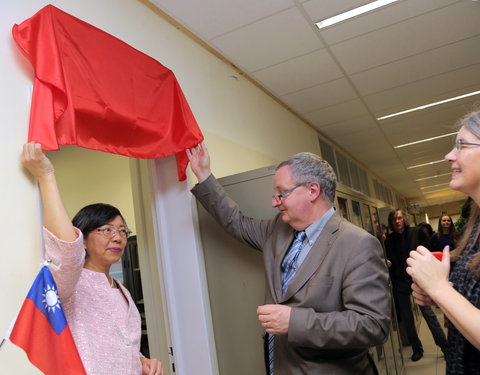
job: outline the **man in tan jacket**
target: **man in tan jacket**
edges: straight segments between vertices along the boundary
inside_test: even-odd
[[[340,375],[371,375],[378,374],[367,348],[384,343],[387,338],[391,312],[388,274],[380,243],[375,237],[345,220],[334,212],[333,203],[336,185],[336,177],[330,165],[318,156],[310,153],[300,153],[281,163],[276,170],[274,184],[275,194],[272,198],[272,205],[280,210],[279,214],[272,220],[260,220],[244,216],[237,205],[230,199],[211,173],[208,150],[201,144],[187,151],[192,169],[199,182],[191,191],[211,215],[232,235],[241,241],[263,252],[266,275],[266,304],[257,308],[258,317],[266,332],[266,373],[278,375],[317,374]],[[301,236],[301,244],[293,240]]]

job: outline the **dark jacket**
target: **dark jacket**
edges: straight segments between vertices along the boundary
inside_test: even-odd
[[[392,263],[389,269],[390,275],[393,280],[408,280],[412,278],[406,273],[406,266],[407,268],[406,260],[409,256],[409,252],[416,249],[420,245],[428,248],[429,245],[428,240],[424,232],[418,227],[406,227],[404,232],[401,234],[395,232],[391,232],[388,236],[385,242],[387,255],[387,259]]]

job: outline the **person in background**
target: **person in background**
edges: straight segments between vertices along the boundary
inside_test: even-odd
[[[438,305],[449,319],[448,340],[448,349],[446,355],[446,375],[480,375],[480,224],[480,170],[479,166],[480,154],[480,111],[474,111],[461,118],[458,123],[460,129],[457,135],[455,146],[444,158],[451,164],[452,175],[449,188],[462,192],[471,197],[470,214],[464,233],[456,248],[451,254],[452,260],[452,267],[450,272],[450,256],[448,247],[443,250],[443,258],[441,262],[436,259],[424,248],[420,247],[410,253],[407,271],[414,281],[413,287],[413,295],[418,303],[422,305]]]
[[[389,233],[389,230],[387,225],[382,223],[381,226],[381,232],[383,241],[386,241],[387,238]]]
[[[372,375],[378,373],[367,349],[384,342],[388,336],[391,311],[387,269],[379,241],[369,233],[345,220],[335,213],[333,206],[336,184],[336,177],[330,165],[317,155],[309,153],[296,154],[277,166],[274,179],[274,193],[271,204],[280,211],[273,220],[261,220],[245,216],[235,202],[231,200],[211,172],[208,152],[203,143],[187,151],[192,170],[199,182],[191,189],[195,197],[226,231],[239,240],[263,252],[266,277],[266,304],[258,307],[257,312],[258,318],[267,333],[265,340],[266,373],[273,375],[327,374],[344,375]]]
[[[385,252],[385,246],[384,242],[386,238],[383,233],[382,227],[383,223],[382,225],[379,220],[378,215],[375,211],[372,216],[373,218],[373,224],[374,236],[378,239],[381,244]]]
[[[448,215],[442,215],[439,220],[438,227],[438,231],[431,237],[430,242],[429,251],[443,251],[444,247],[449,245],[450,251],[456,249],[457,233],[452,218]]]
[[[386,254],[386,243],[389,233],[389,229],[387,225],[382,223],[381,226],[381,236],[382,240],[381,243],[385,250],[385,254]],[[388,266],[389,268],[391,266],[391,262],[392,261],[388,260],[387,255],[385,255],[387,267]]]
[[[432,226],[428,223],[424,222],[422,222],[418,224],[418,227],[420,227],[426,235],[427,241],[429,243],[434,233]]]
[[[38,180],[42,199],[44,222],[45,259],[55,265],[51,270],[57,286],[60,299],[76,345],[87,374],[92,375],[163,375],[163,366],[159,360],[146,358],[140,353],[141,321],[140,315],[127,289],[119,282],[109,275],[111,265],[121,259],[130,232],[120,211],[115,207],[105,204],[92,204],[81,209],[74,218],[72,224],[65,209],[57,185],[53,165],[42,151],[41,145],[32,142],[24,145],[21,164]]]
[[[420,227],[410,227],[405,217],[404,212],[400,209],[390,211],[388,218],[389,226],[392,231],[389,235],[386,242],[387,258],[391,263],[389,269],[392,282],[393,292],[397,313],[405,327],[408,339],[413,351],[411,358],[412,361],[419,361],[423,356],[423,346],[416,330],[411,303],[411,288],[412,280],[406,271],[407,266],[406,261],[410,251],[420,245],[427,246],[428,242],[426,235]],[[431,332],[436,344],[444,352],[447,346],[447,342],[445,334],[435,314],[429,306],[421,306],[420,310]]]

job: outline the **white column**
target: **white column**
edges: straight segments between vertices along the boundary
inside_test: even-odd
[[[168,344],[173,348],[173,355],[169,359],[174,363],[176,375],[194,375],[198,374],[213,375],[218,374],[218,369],[202,249],[197,227],[196,207],[187,183],[178,181],[176,169],[176,160],[174,156],[153,160],[136,160],[132,162],[132,181],[134,185],[136,220],[140,247],[142,247],[142,237],[147,242],[144,247],[148,249],[144,255],[140,254],[142,270],[142,284],[144,288],[149,338],[152,334],[150,324],[152,316],[161,319],[157,311],[148,311],[156,308],[154,303],[147,304],[147,297],[158,301],[158,305],[162,305]],[[148,285],[156,280],[160,283],[159,287]],[[151,294],[155,290],[160,292],[161,296]],[[137,215],[138,204],[141,212]],[[145,275],[144,269],[151,270]]]

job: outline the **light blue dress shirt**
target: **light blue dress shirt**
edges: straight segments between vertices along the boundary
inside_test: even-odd
[[[318,237],[321,233],[326,224],[330,219],[336,210],[332,206],[324,215],[309,226],[305,229],[306,233],[306,238],[303,243],[300,253],[297,259],[297,269],[298,269],[308,254]]]

